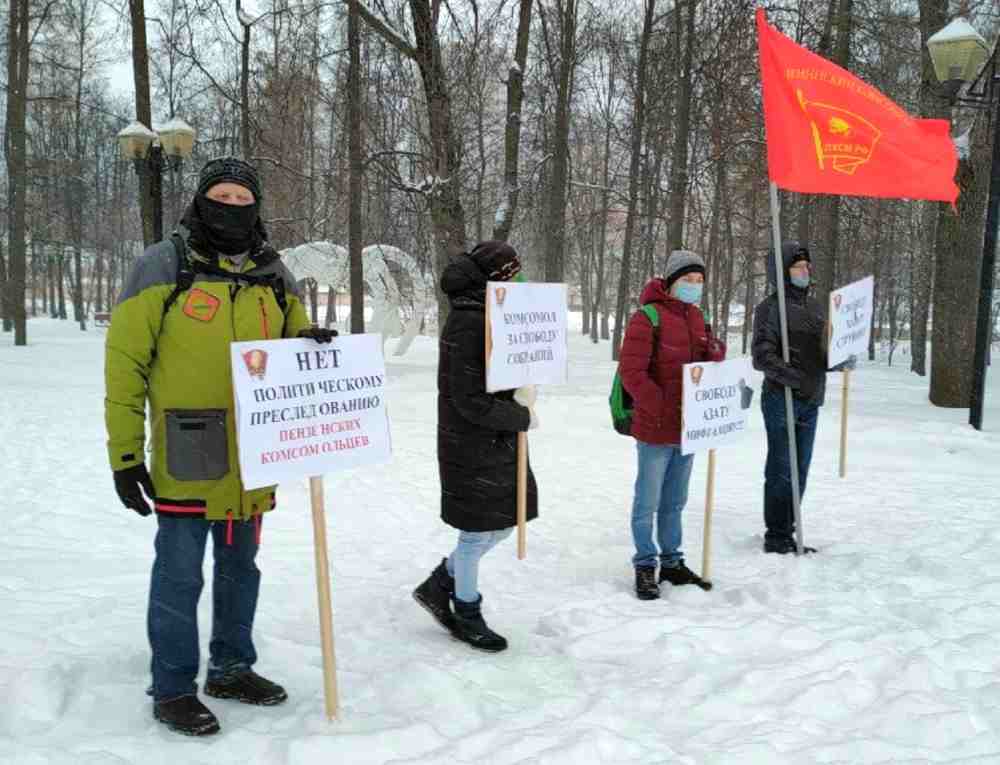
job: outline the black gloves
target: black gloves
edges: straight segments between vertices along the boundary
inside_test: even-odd
[[[339,335],[338,331],[334,329],[328,329],[316,327],[302,330],[298,333],[298,338],[311,339],[319,343],[329,343],[334,338]]]
[[[124,505],[142,516],[148,516],[152,511],[149,505],[143,496],[142,490],[144,490],[147,497],[152,501],[155,496],[155,491],[149,474],[144,464],[139,464],[113,473],[116,492]]]
[[[775,374],[773,379],[781,385],[788,387],[795,391],[802,387],[803,380],[803,374],[800,370],[793,366],[782,364]]]

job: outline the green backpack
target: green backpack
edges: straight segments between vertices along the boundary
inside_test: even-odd
[[[626,436],[631,436],[634,403],[631,396],[624,387],[621,380],[620,373],[616,371],[613,381],[609,401],[613,426],[616,432]],[[653,327],[653,359],[658,345],[659,325],[659,314],[654,305],[646,304],[642,308]]]

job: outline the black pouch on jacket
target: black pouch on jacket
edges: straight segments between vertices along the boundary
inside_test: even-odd
[[[227,410],[221,409],[206,410],[169,410],[165,412],[166,430],[167,471],[174,479],[182,481],[196,481],[219,480],[229,472],[228,447],[226,425]]]

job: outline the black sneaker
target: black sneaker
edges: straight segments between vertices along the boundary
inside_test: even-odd
[[[220,725],[214,714],[199,700],[197,696],[192,694],[153,703],[153,717],[172,731],[191,736],[202,736],[214,734],[220,732]]]
[[[695,585],[706,591],[711,590],[713,585],[696,574],[687,567],[682,559],[677,565],[673,567],[662,565],[660,569],[659,582],[669,582],[672,586]]]
[[[777,540],[765,540],[763,550],[765,553],[784,554],[797,554],[797,546],[794,539],[779,539]],[[810,554],[818,552],[816,548],[803,545],[803,554]]]
[[[660,595],[659,587],[656,580],[656,569],[652,567],[635,567],[635,588],[637,598],[641,600],[651,600],[658,599]]]
[[[454,579],[448,574],[445,559],[442,559],[441,563],[437,566],[427,579],[413,591],[413,598],[422,607],[443,627],[451,633],[455,632],[455,621],[451,606],[451,600],[454,594]]]
[[[454,614],[455,628],[453,632],[454,637],[480,650],[491,652],[499,652],[505,650],[508,644],[506,639],[489,628],[481,614],[482,595],[476,602],[467,603],[458,599],[453,600],[455,609]]]
[[[258,675],[251,670],[246,670],[236,674],[207,681],[204,690],[205,694],[215,698],[236,700],[243,703],[261,706],[274,706],[282,703],[288,699],[286,691],[280,686]]]

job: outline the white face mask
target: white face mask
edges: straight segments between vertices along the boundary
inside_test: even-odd
[[[808,273],[803,276],[797,275],[791,275],[790,280],[793,285],[801,289],[808,288],[812,280]]]

